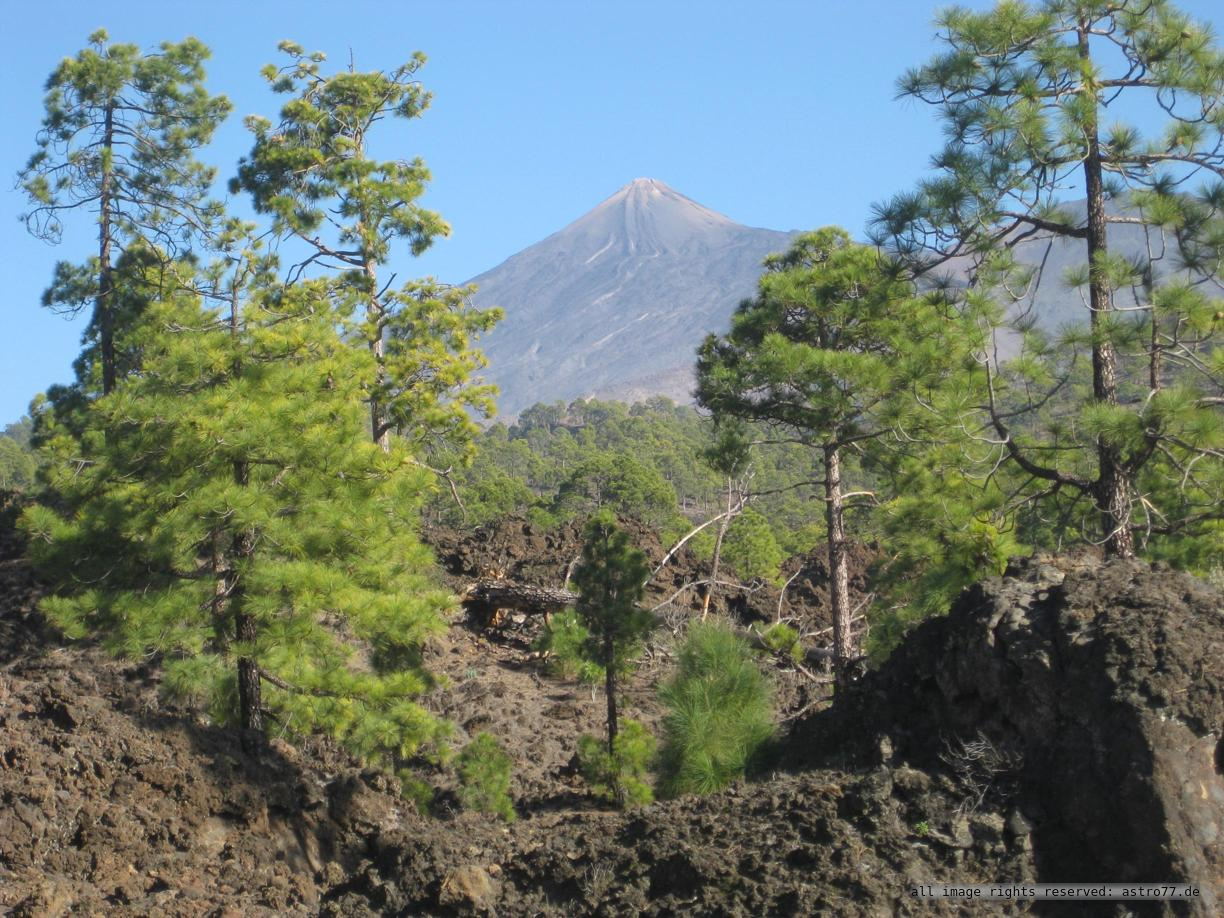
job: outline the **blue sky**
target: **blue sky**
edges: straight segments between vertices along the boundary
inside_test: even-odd
[[[374,151],[381,156],[424,158],[435,176],[424,203],[444,215],[454,232],[419,259],[402,251],[391,268],[402,278],[431,275],[453,283],[468,279],[567,224],[632,179],[651,176],[743,224],[787,230],[839,223],[861,234],[872,203],[915,183],[941,139],[932,111],[914,102],[894,100],[896,76],[934,54],[934,6],[920,0],[757,0],[753,3],[712,0],[479,0],[323,3],[214,0],[200,3],[98,2],[8,4],[2,44],[7,90],[0,173],[13,178],[33,150],[45,79],[60,58],[77,53],[92,30],[105,26],[113,39],[148,46],[194,34],[213,49],[209,87],[232,98],[236,111],[203,157],[226,179],[249,144],[241,119],[249,113],[274,117],[280,103],[258,75],[284,37],[327,54],[333,66],[346,65],[351,51],[358,69],[391,68],[419,49],[430,58],[420,77],[436,98],[422,119],[385,129]],[[95,246],[88,223],[72,224],[58,248],[32,238],[18,222],[24,195],[0,181],[0,242],[6,252],[4,322],[0,343],[0,425],[21,416],[30,398],[53,383],[69,381],[83,323],[46,314],[38,302],[56,260],[83,260]],[[1200,18],[1219,18],[1217,0],[1192,0],[1179,6]]]

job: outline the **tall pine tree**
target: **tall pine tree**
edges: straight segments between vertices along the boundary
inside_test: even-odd
[[[308,54],[291,41],[279,46],[291,61],[283,69],[270,64],[263,73],[276,91],[290,95],[275,126],[265,118],[247,119],[256,141],[230,186],[251,193],[257,212],[272,215],[277,235],[302,242],[306,254],[291,273],[291,280],[319,269],[336,272],[335,294],[358,306],[357,333],[374,358],[365,386],[373,440],[389,450],[391,432],[398,431],[420,447],[469,442],[477,429],[469,413],[491,415],[493,387],[473,383],[469,377],[485,363],[472,341],[501,317],[498,310],[476,310],[470,303],[471,288],[449,286],[430,279],[393,287],[395,276],[383,279],[395,243],[402,242],[416,255],[450,229],[439,215],[417,204],[431,175],[422,160],[377,160],[371,152],[371,135],[378,123],[391,118],[410,120],[421,116],[431,99],[416,77],[426,58],[419,53],[393,71],[322,73],[323,53]]]
[[[978,270],[989,254],[1020,244],[1058,241],[1079,247],[1085,269],[1072,278],[1043,278],[1039,269],[990,291],[999,296],[1062,281],[1082,289],[1088,334],[1053,344],[1030,334],[1021,361],[1008,370],[984,360],[991,435],[1006,446],[1011,460],[1060,506],[1054,511],[1064,520],[1090,515],[1085,534],[1115,556],[1133,556],[1136,534],[1185,532],[1219,517],[1219,474],[1212,471],[1224,441],[1218,405],[1224,393],[1224,369],[1212,349],[1218,305],[1211,302],[1224,246],[1224,60],[1207,27],[1192,22],[1166,0],[1009,0],[984,13],[950,7],[938,20],[945,51],[899,80],[900,92],[937,107],[949,140],[932,162],[940,174],[878,209],[874,238],[928,274],[955,258],[968,260],[973,296],[993,286],[989,275]],[[1141,227],[1145,254],[1132,263],[1116,257],[1110,228]],[[1085,353],[1091,377],[1073,412],[1059,411],[1076,385],[1075,351]],[[1165,126],[1151,140],[1118,117]],[[1082,215],[1066,202],[1086,196]],[[1191,484],[1206,472],[1212,483],[1204,489]]]
[[[168,691],[204,700],[218,721],[239,724],[248,743],[256,742],[268,716],[295,733],[325,728],[363,756],[406,756],[436,736],[440,725],[413,700],[430,685],[418,654],[422,641],[441,628],[452,599],[430,579],[430,554],[413,533],[426,481],[402,447],[380,448],[369,441],[360,397],[373,356],[342,341],[337,329],[347,318],[325,280],[283,287],[273,280],[274,266],[234,233],[226,275],[207,284],[229,301],[210,309],[182,283],[174,295],[152,302],[145,314],[143,370],[87,409],[85,461],[75,438],[55,437],[46,448],[48,475],[61,500],[56,507],[32,507],[24,520],[36,560],[60,581],[60,594],[46,602],[47,614],[71,635],[98,634],[111,649],[130,656],[162,654]]]
[[[196,39],[162,44],[156,52],[142,53],[136,45],[111,43],[104,29],[90,35],[90,47],[61,62],[48,79],[44,121],[37,139],[38,148],[18,178],[31,203],[23,219],[32,233],[58,243],[67,211],[90,212],[97,223],[97,256],[83,264],[60,263],[43,305],[74,313],[89,301],[94,308],[88,334],[96,341],[100,392],[111,393],[119,379],[121,361],[116,351],[124,282],[116,276],[117,263],[125,255],[145,259],[153,251],[173,258],[209,232],[220,211],[207,197],[215,171],[196,161],[194,152],[205,145],[231,108],[225,97],[209,95],[203,83],[209,50]]]
[[[895,438],[911,442],[947,435],[947,427],[966,406],[963,382],[984,342],[979,322],[950,308],[941,295],[919,296],[875,249],[853,243],[842,229],[828,228],[799,236],[786,253],[768,258],[757,296],[740,304],[726,336],[709,336],[699,350],[697,400],[716,416],[761,423],[780,440],[797,440],[812,447],[815,463],[823,472],[823,493],[835,659],[839,682],[844,683],[858,654],[851,632],[846,517],[853,496],[842,479],[845,453],[852,449],[863,455]]]
[[[618,731],[617,676],[625,667],[653,623],[651,613],[637,606],[650,572],[643,553],[631,545],[627,534],[617,526],[614,516],[607,509],[594,514],[585,527],[581,560],[574,573],[573,580],[579,595],[575,608],[589,635],[584,655],[604,669],[607,713],[607,748],[610,756],[615,756]]]

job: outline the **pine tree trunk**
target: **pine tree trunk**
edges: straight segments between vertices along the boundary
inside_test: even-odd
[[[1112,343],[1100,336],[1113,308],[1112,290],[1101,273],[1099,261],[1107,255],[1107,228],[1096,105],[1094,101],[1084,124],[1087,143],[1084,169],[1087,198],[1087,253],[1089,262],[1090,322],[1092,333],[1093,398],[1099,403],[1117,405],[1117,359]],[[1106,555],[1125,558],[1135,557],[1134,542],[1130,527],[1133,485],[1120,449],[1102,439],[1097,439],[1098,475],[1095,498],[1100,512]],[[1081,23],[1078,36],[1080,58],[1086,62],[1090,59],[1087,24]]]
[[[237,664],[240,713],[240,723],[243,733],[243,745],[249,752],[251,745],[263,731],[261,684],[261,678],[257,663],[252,657],[240,657]],[[258,636],[254,618],[248,615],[236,614],[235,621],[238,639],[245,642],[253,642]]]
[[[614,754],[615,741],[618,733],[617,711],[615,695],[615,670],[613,654],[613,644],[610,636],[604,639],[604,655],[606,662],[605,688],[607,709],[608,749],[610,756]]]
[[[727,500],[725,514],[719,526],[714,547],[710,579],[705,592],[702,611],[702,620],[706,618],[713,593],[715,591],[719,573],[721,556],[721,549],[732,517],[733,495],[733,485],[732,480],[729,476],[727,482]]]
[[[237,662],[240,724],[243,748],[248,752],[256,752],[263,740],[261,681],[257,660],[248,656],[240,656]],[[236,567],[238,561],[250,557],[254,549],[254,541],[250,532],[241,531],[234,534],[232,542],[232,558],[228,572],[230,580],[228,587],[229,600],[233,615],[235,635],[238,642],[253,644],[258,637],[257,625],[254,617],[246,613],[244,607],[244,588]],[[246,486],[250,477],[247,463],[237,460],[234,464],[235,483]]]
[[[849,683],[850,665],[855,656],[851,637],[848,568],[845,546],[844,519],[839,450],[837,446],[824,446],[824,454],[829,586],[834,642],[834,663],[836,684],[839,691]]]
[[[114,343],[114,322],[112,255],[113,165],[109,158],[112,151],[114,132],[114,102],[106,108],[102,144],[103,166],[99,192],[99,269],[98,288],[95,300],[95,322],[98,332],[102,374],[102,386],[104,395],[113,391],[116,385],[117,377]]]
[[[380,394],[387,381],[385,365],[385,348],[383,324],[386,312],[384,307],[378,298],[377,275],[377,263],[367,256],[364,260],[363,267],[369,286],[369,298],[367,304],[367,320],[374,324],[374,333],[369,342],[376,366],[375,371],[374,389],[370,397],[371,426],[373,441],[385,452],[390,452],[390,426],[386,409]]]

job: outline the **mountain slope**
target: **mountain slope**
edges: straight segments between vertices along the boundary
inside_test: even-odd
[[[500,412],[508,417],[535,403],[595,395],[628,399],[657,393],[688,400],[696,347],[706,333],[725,331],[735,304],[754,290],[764,256],[785,249],[792,234],[743,226],[697,203],[655,179],[635,179],[575,222],[476,278],[478,306],[502,306],[507,318],[481,342],[490,364],[485,377],[501,386]]]

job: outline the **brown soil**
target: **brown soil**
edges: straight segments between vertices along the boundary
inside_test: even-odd
[[[605,700],[600,689],[558,677],[533,648],[543,626],[543,617],[509,613],[498,627],[486,628],[484,613],[454,628],[427,651],[430,668],[444,677],[449,687],[434,697],[432,709],[455,723],[457,744],[485,730],[516,753],[512,792],[521,814],[597,808],[579,775],[574,755],[580,733],[600,734],[605,728]],[[426,532],[451,587],[459,592],[481,578],[501,578],[542,586],[562,586],[581,549],[581,524],[571,523],[548,531],[516,518],[471,532],[438,529]],[[639,664],[625,682],[622,712],[656,731],[662,712],[654,691],[669,669],[677,629],[701,612],[701,591],[683,587],[709,577],[709,566],[684,547],[650,583],[644,602],[657,610],[661,625],[646,647]],[[710,612],[727,614],[744,623],[775,617],[778,591],[771,585],[752,584],[716,590]],[[774,678],[780,716],[789,717],[827,698],[827,686],[781,661],[775,661]],[[799,577],[788,592],[787,615],[810,623],[828,621],[819,597]],[[655,569],[667,552],[655,532],[629,519],[621,522]],[[446,791],[452,788],[449,776],[440,772],[429,777]]]
[[[971,914],[955,903],[911,903],[907,886],[926,881],[1193,879],[1212,892],[1208,879],[1220,876],[1224,800],[1219,747],[1222,695],[1221,596],[1190,579],[1140,566],[1098,565],[1062,578],[1026,571],[969,592],[949,617],[920,627],[897,656],[830,710],[799,717],[789,735],[786,770],[713,796],[662,802],[622,815],[590,802],[569,764],[577,733],[601,728],[602,698],[587,688],[553,678],[530,656],[531,616],[502,630],[480,630],[460,621],[429,652],[429,664],[448,678],[430,702],[457,723],[457,741],[481,728],[497,735],[515,759],[516,823],[453,811],[444,787],[435,816],[421,816],[395,792],[394,782],[315,740],[292,746],[278,738],[257,758],[243,754],[236,737],[158,699],[156,669],[115,662],[88,645],[67,645],[48,636],[32,607],[39,591],[20,557],[19,541],[0,524],[0,909],[23,915],[494,914]],[[538,533],[514,522],[482,534],[434,538],[455,585],[494,570],[556,587],[577,549],[576,532]],[[661,640],[629,690],[629,714],[656,720],[647,686],[665,671],[668,648]],[[965,763],[966,748],[982,734],[1001,757],[989,772]],[[800,714],[816,696],[795,692],[786,710]],[[700,573],[700,562],[681,557],[674,577]],[[652,560],[664,549],[638,533]],[[1201,787],[1203,804],[1182,797]],[[1162,913],[1150,904],[1134,914]]]

